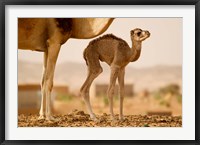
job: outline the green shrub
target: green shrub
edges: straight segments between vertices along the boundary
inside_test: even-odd
[[[182,103],[182,95],[180,94],[181,95],[177,95],[177,101],[180,103]]]
[[[74,96],[69,94],[59,94],[57,97],[58,100],[62,101],[66,101],[67,102],[73,100]]]
[[[107,106],[109,105],[109,102],[108,97],[104,95],[103,98],[104,105]]]
[[[155,92],[154,95],[153,95],[156,100],[160,100],[162,97],[160,92]]]

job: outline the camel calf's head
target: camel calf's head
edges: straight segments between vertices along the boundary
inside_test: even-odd
[[[149,36],[150,38],[150,32],[146,30],[143,30],[139,28],[135,28],[137,29],[131,30],[130,34],[131,32],[131,37],[132,41],[141,42],[148,38]]]

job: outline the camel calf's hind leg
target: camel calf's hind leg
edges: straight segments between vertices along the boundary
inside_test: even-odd
[[[89,111],[90,116],[93,120],[97,120],[97,119],[94,113],[93,113],[90,101],[89,90],[91,85],[93,81],[102,71],[102,67],[100,65],[98,58],[96,59],[87,59],[88,67],[88,75],[85,81],[80,90],[80,93],[83,98],[85,103],[87,107],[88,113]],[[95,56],[94,54],[93,57]]]

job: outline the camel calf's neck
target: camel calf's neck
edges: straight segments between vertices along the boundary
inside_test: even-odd
[[[113,97],[116,80],[118,77],[118,80],[120,88],[120,119],[123,119],[123,106],[124,88],[124,84],[125,66],[130,62],[136,61],[140,57],[141,51],[142,41],[143,41],[151,35],[148,31],[144,31],[138,28],[136,28],[130,32],[131,36],[132,43],[132,47],[130,48],[126,41],[123,40],[111,34],[105,35],[90,42],[86,49],[84,51],[84,59],[85,59],[88,66],[88,75],[84,83],[81,88],[80,93],[81,91],[81,96],[83,97],[90,115],[91,117],[92,118],[96,120],[96,118],[92,110],[89,98],[89,90],[91,85],[93,81],[102,71],[99,60],[107,63],[111,68],[110,82],[107,94],[109,99],[110,105],[110,112],[113,120],[114,119],[113,106]]]

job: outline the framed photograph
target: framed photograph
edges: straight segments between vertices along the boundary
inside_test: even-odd
[[[0,18],[1,24],[0,35],[1,53],[1,97],[0,118],[1,144],[31,144],[35,143],[44,144],[171,144],[200,144],[199,125],[200,107],[198,85],[199,64],[200,6],[199,0],[149,1],[144,0],[122,1],[68,1],[61,1],[45,0],[41,1],[10,0],[1,2],[1,14]]]

